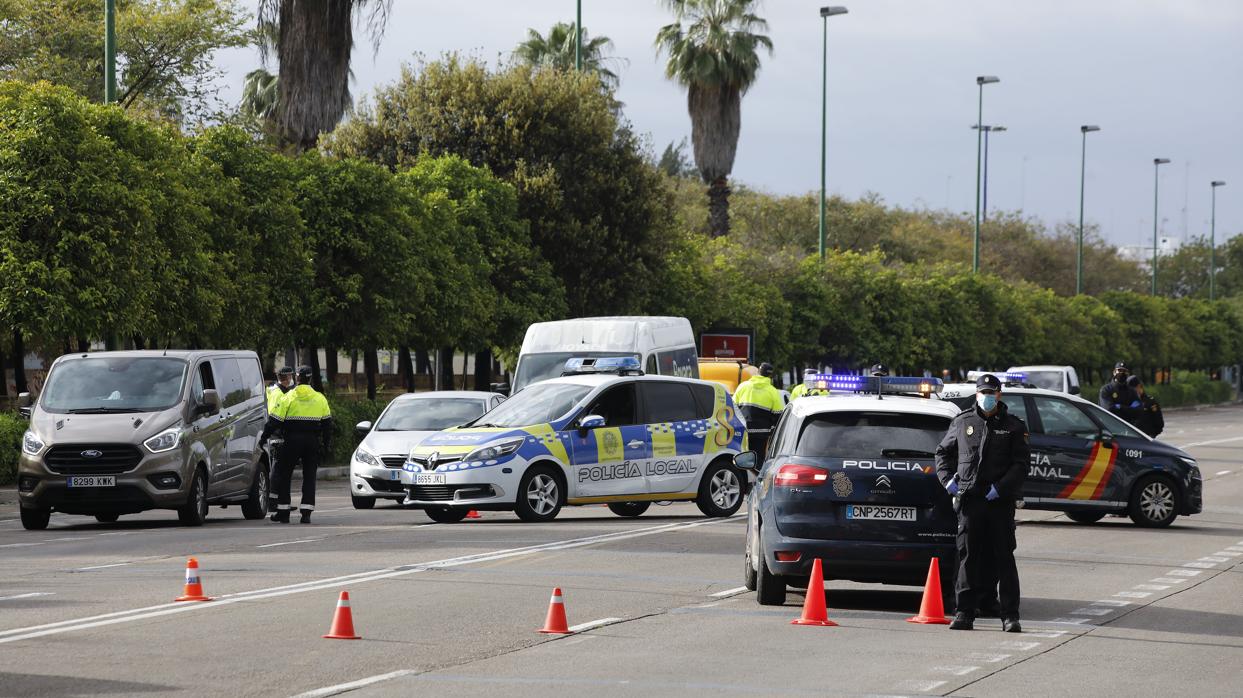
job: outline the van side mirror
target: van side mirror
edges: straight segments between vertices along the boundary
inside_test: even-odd
[[[355,429],[356,434],[361,438],[366,436],[371,430],[374,424],[370,421],[363,421],[356,424]]]
[[[734,456],[733,460],[735,467],[745,470],[755,470],[758,465],[758,457],[756,453],[752,451],[744,451]]]
[[[580,419],[579,422],[578,428],[583,431],[605,427],[606,423],[604,417],[597,415],[587,415]]]
[[[33,403],[32,395],[28,392],[22,392],[18,394],[18,408],[30,408]]]
[[[210,416],[220,413],[222,406],[222,402],[218,391],[213,388],[204,390],[199,404],[197,408],[197,413]]]

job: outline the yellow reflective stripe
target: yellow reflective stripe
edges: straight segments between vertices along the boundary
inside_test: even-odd
[[[695,499],[697,495],[693,493],[655,493],[653,494],[609,495],[567,499],[567,504],[574,505],[601,503],[643,501],[683,501]]]
[[[672,423],[659,423],[646,426],[652,449],[652,457],[669,457],[677,455],[677,437]]]
[[[543,424],[522,429],[526,433],[539,439],[542,444],[554,458],[558,459],[563,466],[569,467],[569,458],[564,444],[549,424]],[[620,433],[618,432],[617,442],[620,448]],[[598,432],[602,430],[597,430],[597,438],[599,438]]]

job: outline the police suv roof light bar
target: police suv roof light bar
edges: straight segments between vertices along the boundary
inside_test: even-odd
[[[633,375],[644,375],[639,360],[631,355],[622,357],[574,358],[568,360],[561,376],[600,374],[616,374],[620,376]]]
[[[941,393],[944,383],[938,378],[910,376],[863,376],[844,374],[818,374],[807,378],[818,383],[822,381],[828,385],[830,391],[852,392],[863,394],[876,393],[880,398],[884,394],[900,394],[928,396],[933,393]]]
[[[974,371],[969,371],[966,378],[970,381],[976,380],[981,376],[990,374],[996,377],[999,381],[1005,385],[1022,387],[1027,385],[1027,374],[1023,372]]]

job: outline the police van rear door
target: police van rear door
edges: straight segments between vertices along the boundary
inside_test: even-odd
[[[773,498],[778,528],[784,535],[809,539],[888,541],[932,541],[954,531],[955,521],[951,500],[935,475],[934,453],[951,420],[943,416],[880,411],[844,411],[809,415],[800,426],[794,454],[768,466],[773,468]]]

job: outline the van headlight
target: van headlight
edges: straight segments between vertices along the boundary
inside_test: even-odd
[[[22,444],[22,451],[28,455],[35,456],[40,454],[45,447],[45,443],[32,431],[28,430],[24,434]]]
[[[354,453],[353,457],[355,461],[360,463],[374,467],[380,467],[382,464],[375,456],[359,447]]]
[[[477,449],[469,453],[462,461],[482,461],[495,460],[513,453],[526,441],[525,437],[521,437],[512,440]]]
[[[177,426],[166,430],[144,441],[144,445],[151,453],[159,453],[169,451],[175,448],[179,445],[181,432],[181,427]]]

